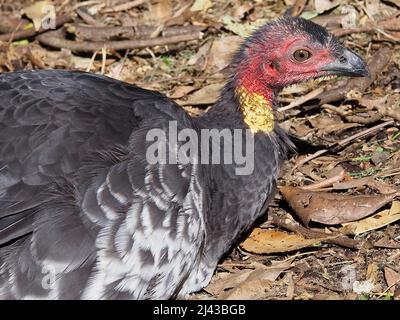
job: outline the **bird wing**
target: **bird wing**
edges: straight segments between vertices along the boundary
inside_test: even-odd
[[[29,232],[31,223],[28,218],[44,200],[42,196],[45,187],[62,177],[71,175],[79,168],[91,152],[106,150],[117,145],[126,145],[133,130],[140,125],[143,119],[171,118],[176,119],[182,111],[177,105],[161,94],[146,90],[101,76],[79,72],[53,71],[38,71],[0,74],[0,235],[0,245],[18,236]]]
[[[0,127],[0,245],[30,233],[27,237],[6,246],[0,252],[0,296],[26,297],[69,298],[167,298],[177,294],[199,257],[204,240],[201,212],[205,209],[200,167],[188,164],[149,164],[146,159],[146,135],[149,129],[167,130],[170,120],[177,120],[183,127],[190,126],[190,120],[183,111],[167,98],[159,94],[96,75],[60,71],[44,72],[0,74],[0,99],[2,103]]]

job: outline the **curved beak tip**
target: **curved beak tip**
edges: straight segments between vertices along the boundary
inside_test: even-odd
[[[357,54],[348,49],[344,48],[344,50],[341,55],[334,61],[324,66],[321,70],[329,72],[330,74],[357,77],[366,77],[371,78],[371,76],[368,67],[362,58]]]

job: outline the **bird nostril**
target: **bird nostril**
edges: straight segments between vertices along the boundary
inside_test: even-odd
[[[343,64],[347,63],[347,58],[345,56],[341,56],[339,59],[339,62]]]

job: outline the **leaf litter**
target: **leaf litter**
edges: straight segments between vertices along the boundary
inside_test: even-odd
[[[287,196],[277,194],[260,225],[221,262],[211,283],[204,292],[192,295],[189,299],[399,299],[400,232],[398,195],[400,187],[400,97],[400,46],[400,9],[396,1],[315,0],[253,1],[236,0],[227,2],[214,0],[176,1],[157,0],[143,1],[112,0],[105,2],[47,1],[3,1],[0,5],[0,73],[24,69],[65,68],[101,72],[124,81],[162,92],[183,105],[189,113],[200,114],[218,98],[218,92],[227,80],[226,68],[241,42],[255,27],[285,14],[299,15],[325,25],[347,45],[370,61],[371,79],[332,79],[298,85],[285,89],[279,97],[283,112],[277,113],[277,119],[289,133],[298,136],[304,144],[297,155],[292,155],[284,164],[278,184]],[[94,40],[69,32],[71,25],[60,25],[61,34],[51,31],[35,36],[45,17],[39,6],[52,5],[58,18],[74,10],[76,14],[68,23],[83,25],[96,34],[99,26],[106,27],[106,42],[120,28],[130,28],[129,41],[134,44],[139,40],[150,44],[146,47],[124,48],[120,50],[106,49],[106,59]],[[82,52],[66,45],[61,49],[54,47],[50,39],[67,40],[92,51]],[[311,190],[300,189],[311,185]]]

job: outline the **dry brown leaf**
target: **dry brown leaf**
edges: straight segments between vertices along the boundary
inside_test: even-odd
[[[265,254],[287,252],[297,250],[315,245],[320,243],[326,238],[312,239],[305,239],[302,235],[298,234],[290,234],[286,232],[273,230],[267,230],[259,228],[255,228],[248,238],[243,242],[239,245],[246,251],[258,254]]]
[[[242,19],[245,15],[247,13],[252,9],[254,8],[254,4],[253,4],[249,2],[246,2],[241,5],[238,6],[234,11],[233,16],[237,18]]]
[[[274,283],[269,280],[253,280],[249,281],[242,282],[240,286],[234,288],[226,292],[218,298],[225,300],[253,300],[260,299],[264,297],[266,292],[270,287]]]
[[[208,56],[209,56],[208,60],[211,67],[217,70],[221,70],[228,66],[234,53],[237,51],[240,45],[243,41],[243,38],[236,36],[226,36],[228,37],[223,37],[215,40],[212,45]]]
[[[267,267],[260,263],[253,263],[251,264],[257,268],[253,270],[246,269],[242,270],[238,270],[233,273],[219,273],[213,280],[204,290],[213,295],[222,299],[246,299],[257,298],[263,291],[262,289],[268,284],[276,280],[282,272],[290,268],[295,258],[293,258],[283,261],[273,261],[271,266]],[[257,287],[257,291],[253,289]]]
[[[372,179],[366,184],[370,187],[378,191],[382,194],[390,194],[398,192],[398,190],[394,188],[394,186],[388,184],[382,181]]]
[[[364,233],[368,231],[375,230],[383,227],[396,221],[400,220],[400,201],[393,201],[391,208],[387,210],[384,210],[372,216],[362,220],[350,223],[343,224],[343,228],[340,229],[341,232],[347,234],[353,234],[358,235]]]
[[[175,87],[169,98],[174,99],[178,99],[183,97],[195,90],[196,90],[196,87],[194,86],[177,86],[179,87]]]
[[[31,19],[34,25],[36,31],[43,27],[43,29],[48,29],[55,28],[56,11],[54,5],[49,1],[38,1],[33,4],[23,9],[23,13],[29,18]]]
[[[206,65],[206,55],[207,57],[212,44],[209,40],[205,44],[200,47],[195,55],[188,60],[187,64],[191,66],[192,65],[197,65],[195,66],[201,65],[200,68],[196,68],[202,70]]]
[[[383,237],[383,238],[373,243],[373,246],[376,247],[381,248],[400,249],[400,242],[396,241],[397,240],[390,239],[387,237]]]
[[[365,196],[358,196],[344,195],[332,193],[316,192],[309,191],[293,187],[281,187],[280,191],[282,195],[305,225],[312,221],[330,225],[340,224],[361,219],[372,214],[381,207],[393,200],[395,193],[387,195]]]
[[[385,279],[391,293],[393,293],[397,299],[400,298],[400,273],[390,268],[386,267],[385,266],[384,271]]]
[[[217,273],[213,278],[211,282],[208,286],[204,288],[205,291],[214,296],[219,296],[223,292],[230,289],[238,286],[241,282],[245,281],[253,270],[245,269],[239,270],[233,273],[226,273],[228,272],[221,273]]]
[[[339,133],[352,128],[361,126],[360,124],[356,123],[343,123],[340,118],[336,117],[328,116],[320,116],[316,117],[310,118],[308,120],[314,128],[318,129],[320,133],[324,134]]]
[[[212,84],[204,87],[190,95],[189,95],[187,100],[178,100],[177,102],[181,105],[185,106],[186,105],[209,105],[215,103],[218,98],[220,94],[220,92],[225,84],[226,83],[215,83],[217,84]]]
[[[365,178],[353,179],[341,182],[334,183],[333,185],[333,189],[338,190],[345,190],[353,188],[358,188],[367,185],[372,179],[373,181],[373,177],[363,177]]]
[[[205,12],[214,5],[212,1],[210,0],[195,0],[193,4],[190,8],[191,11],[200,11]]]
[[[314,2],[315,10],[316,10],[318,14],[320,14],[326,11],[330,10],[335,7],[339,5],[340,1],[336,0],[314,0]]]
[[[149,9],[148,13],[146,17],[147,20],[152,22],[153,25],[159,25],[163,23],[172,17],[173,13],[172,6],[172,1],[168,0],[158,0],[154,1],[149,2]]]

